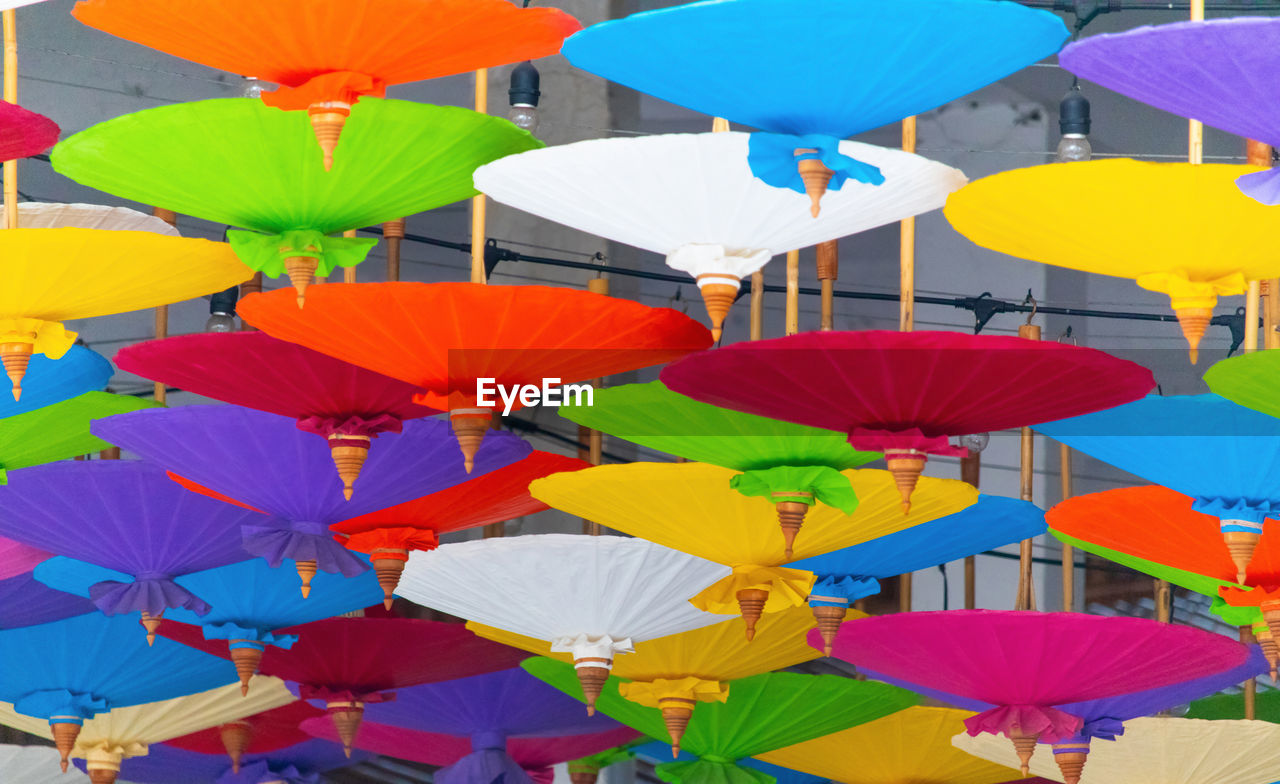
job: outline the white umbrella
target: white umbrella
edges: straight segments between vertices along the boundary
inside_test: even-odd
[[[253,692],[243,697],[238,682],[211,690],[168,700],[114,709],[85,721],[69,756],[85,759],[92,784],[113,784],[125,758],[147,755],[149,745],[234,721],[290,703],[296,699],[281,680],[260,675],[255,678]],[[52,740],[53,735],[47,720],[17,713],[11,704],[0,703],[0,723]],[[58,755],[55,749],[50,766],[55,772],[58,768]]]
[[[747,163],[750,134],[726,132],[592,140],[513,155],[480,167],[474,174],[475,187],[497,201],[574,228],[667,256],[667,265],[693,275],[702,291],[716,338],[742,278],[759,269],[774,255],[850,235],[942,207],[948,194],[968,182],[961,171],[910,153],[849,141],[841,142],[840,152],[879,168],[886,180],[878,186],[850,180],[824,196],[820,216],[809,217],[809,196],[787,189],[773,187],[754,177]]]
[[[1280,725],[1261,721],[1233,720],[1207,720],[1160,717],[1126,721],[1124,733],[1115,742],[1092,743],[1081,784],[1268,784],[1276,780],[1280,769]],[[1014,768],[1019,767],[1018,756],[1005,738],[987,734],[976,737],[960,734],[952,739],[955,746],[978,757]],[[1030,774],[1062,782],[1062,775],[1049,755],[1035,755],[1030,762]]]
[[[160,218],[128,208],[79,203],[21,202],[19,206],[19,226],[23,228],[78,228],[104,230],[146,231],[171,236],[179,236],[178,230]],[[0,9],[4,1],[0,0]]]
[[[611,536],[552,535],[486,539],[446,545],[430,552],[416,551],[409,558],[397,592],[412,601],[479,623],[552,643],[552,651],[571,652],[590,710],[608,676],[615,654],[633,652],[633,644],[721,622],[725,616],[699,611],[686,600],[732,572],[726,567],[640,539]]]
[[[26,746],[0,745],[0,781],[22,784],[90,784],[90,779],[76,769],[71,769],[64,773],[59,770],[60,755],[55,748],[42,746]]]

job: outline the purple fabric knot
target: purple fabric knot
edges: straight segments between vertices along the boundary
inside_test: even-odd
[[[295,765],[290,764],[273,768],[265,761],[260,760],[243,765],[239,774],[235,774],[229,769],[216,779],[216,784],[265,784],[279,782],[286,784],[317,784],[320,780],[319,774],[301,772]]]
[[[330,573],[340,573],[347,577],[354,577],[368,570],[370,566],[344,546],[335,542],[327,524],[306,521],[287,521],[277,518],[269,522],[242,525],[241,530],[244,549],[249,553],[263,558],[273,567],[279,567],[285,559],[297,561],[314,560],[320,570]]]
[[[209,605],[166,575],[155,573],[146,573],[136,577],[134,582],[103,581],[92,585],[89,590],[90,599],[103,614],[108,616],[138,612],[146,612],[152,615],[161,615],[166,609],[181,608],[189,610],[199,615],[206,615],[211,609]]]
[[[1273,168],[1240,176],[1235,181],[1239,189],[1247,196],[1267,206],[1273,206],[1280,205],[1280,169]]]
[[[480,749],[465,756],[453,764],[437,771],[433,777],[434,784],[536,784],[526,771],[507,754],[506,750],[494,749]]]
[[[1085,722],[1082,728],[1076,737],[1085,742],[1094,738],[1114,741],[1126,731],[1123,722],[1117,719],[1106,717],[1102,717]]]

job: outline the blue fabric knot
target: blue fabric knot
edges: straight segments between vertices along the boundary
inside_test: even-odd
[[[880,593],[880,586],[876,578],[851,575],[833,575],[819,574],[808,599],[808,603],[811,607],[818,606],[839,606],[846,607],[859,599]]]
[[[55,689],[31,692],[18,699],[14,704],[15,710],[21,714],[49,720],[57,719],[61,723],[80,723],[110,709],[106,700],[90,694],[73,692],[63,689]]]
[[[794,135],[763,133],[751,133],[749,141],[748,163],[753,175],[770,186],[789,189],[802,194],[806,193],[804,183],[796,166],[800,160],[818,159],[834,173],[826,189],[839,190],[847,179],[872,185],[881,185],[885,179],[879,168],[859,161],[839,151],[840,138],[820,134]],[[797,154],[798,149],[817,151]]]
[[[1234,498],[1195,498],[1192,505],[1192,510],[1224,520],[1242,520],[1260,524],[1267,519],[1280,515],[1280,506],[1269,501],[1255,502],[1248,499]],[[1226,524],[1221,530],[1237,530],[1258,532],[1258,528],[1239,527]]]
[[[264,649],[267,644],[284,649],[289,649],[298,641],[298,636],[290,634],[275,634],[269,630],[226,622],[225,623],[207,624],[202,627],[204,639],[212,640],[245,641],[234,643],[230,647],[255,647],[260,650]],[[258,644],[255,645],[247,644],[250,642]]]

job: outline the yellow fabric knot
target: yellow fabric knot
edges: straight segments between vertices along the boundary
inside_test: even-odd
[[[1246,292],[1248,284],[1243,274],[1238,272],[1229,274],[1216,279],[1205,281],[1191,280],[1185,271],[1177,271],[1151,273],[1137,277],[1136,282],[1141,288],[1166,294],[1171,298],[1171,304],[1174,309],[1189,308],[1211,308],[1216,305],[1218,296],[1238,295]]]
[[[739,613],[737,594],[740,590],[755,589],[768,591],[769,595],[763,611],[769,613],[805,605],[817,576],[809,571],[777,567],[748,565],[734,567],[731,575],[720,580],[702,591],[689,601],[696,607],[704,611],[719,614],[735,615]]]
[[[638,681],[619,684],[619,695],[644,707],[658,708],[662,699],[681,699],[699,702],[725,702],[729,694],[729,684],[695,677],[687,677],[678,679],[658,679],[650,681]]]
[[[24,342],[32,342],[31,335],[35,334],[34,345],[34,353],[43,355],[53,360],[60,359],[74,344],[78,334],[65,329],[61,323],[35,318],[19,317],[17,318],[0,318],[0,343]]]

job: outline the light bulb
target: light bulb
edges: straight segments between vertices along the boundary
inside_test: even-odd
[[[988,446],[990,439],[990,433],[983,432],[983,433],[968,434],[960,436],[959,441],[960,446],[967,448],[973,453],[981,453]]]
[[[536,107],[528,104],[513,104],[508,115],[508,119],[516,126],[532,133],[537,130],[539,122],[539,114]]]
[[[213,312],[204,324],[204,332],[218,333],[235,332],[238,326],[234,315],[223,312]]]
[[[245,81],[240,92],[242,97],[255,99],[260,98],[263,92],[270,90],[271,84],[253,77],[245,77]]]
[[[1057,162],[1070,162],[1089,161],[1092,156],[1092,148],[1087,136],[1080,134],[1065,134],[1061,139],[1057,148]]]

